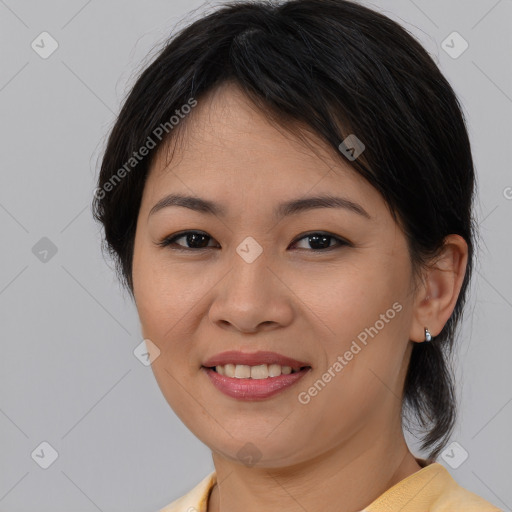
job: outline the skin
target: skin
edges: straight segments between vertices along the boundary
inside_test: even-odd
[[[394,484],[421,469],[406,443],[400,421],[401,393],[413,343],[423,342],[425,325],[435,337],[453,312],[467,265],[467,245],[459,235],[450,235],[438,260],[415,282],[405,237],[377,191],[359,176],[334,151],[310,133],[308,147],[290,133],[276,127],[232,84],[225,84],[201,100],[190,116],[172,157],[166,150],[157,153],[145,186],[137,224],[133,264],[134,295],[144,336],[161,350],[151,367],[166,400],[185,425],[211,449],[218,481],[209,498],[208,512],[301,511],[345,512],[361,510]],[[231,349],[244,351],[271,350],[309,363],[313,369],[294,386],[267,400],[247,402],[229,398],[215,388],[199,367],[212,355]],[[308,390],[365,329],[371,326],[397,302],[403,307],[307,405],[299,402],[298,393]],[[363,206],[371,220],[343,208],[317,208],[275,221],[270,212],[282,201],[320,194],[343,196]],[[170,193],[190,194],[219,202],[228,209],[225,218],[172,205],[147,217],[155,202]],[[202,241],[210,248],[182,252],[156,244],[167,236],[186,230],[198,230],[210,236]],[[235,250],[248,235],[255,239],[264,252],[249,264]],[[352,245],[337,245],[335,237],[327,240],[332,249],[323,249],[305,236],[313,231],[340,237]],[[252,443],[257,463],[247,465],[237,454],[248,442]],[[192,247],[181,237],[174,247]]]

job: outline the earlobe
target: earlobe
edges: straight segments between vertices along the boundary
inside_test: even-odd
[[[432,261],[424,272],[424,278],[422,286],[418,289],[415,306],[414,316],[409,337],[410,341],[421,342],[428,341],[428,334],[433,338],[439,334],[450,317],[455,307],[466,272],[468,253],[468,247],[466,241],[459,235],[452,234],[445,237],[443,248],[439,255]]]

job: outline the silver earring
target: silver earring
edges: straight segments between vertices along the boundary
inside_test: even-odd
[[[425,332],[425,342],[431,342],[432,338],[432,336],[427,327],[424,328]]]

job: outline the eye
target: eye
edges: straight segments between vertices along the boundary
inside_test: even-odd
[[[326,248],[328,250],[335,249],[336,245],[331,247],[330,242],[335,240],[338,247],[344,246],[351,245],[349,242],[335,235],[329,233],[319,232],[311,232],[302,236],[295,241],[293,245],[302,240],[307,240],[306,243],[313,247],[313,251],[309,252],[325,252]]]
[[[157,245],[164,247],[166,247],[174,245],[178,245],[178,247],[171,247],[172,249],[181,250],[186,250],[203,249],[207,248],[207,244],[204,243],[205,239],[212,239],[210,236],[203,232],[193,231],[186,231],[169,236],[160,241]],[[190,244],[190,247],[186,247],[180,244],[176,244],[176,241],[183,238],[185,239],[187,244]]]
[[[180,250],[189,251],[206,249],[213,246],[208,246],[208,240],[215,240],[204,232],[194,231],[186,231],[166,237],[157,243],[158,246],[165,247],[169,247],[175,250]],[[307,240],[306,242],[313,250],[309,252],[321,252],[327,250],[331,250],[343,246],[351,246],[350,242],[330,233],[320,232],[310,232],[296,239],[292,244],[292,246],[303,240]],[[187,246],[177,243],[179,239],[184,239]],[[330,245],[333,240],[335,245]]]

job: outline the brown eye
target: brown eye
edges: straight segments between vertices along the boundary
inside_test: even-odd
[[[176,250],[186,250],[203,249],[208,247],[208,240],[214,240],[210,236],[205,233],[201,232],[192,231],[188,231],[169,236],[165,238],[158,243],[158,245],[164,247],[168,247],[173,245],[177,245]],[[185,246],[176,242],[181,239],[185,239]]]
[[[335,235],[329,233],[317,232],[313,232],[305,235],[295,241],[293,245],[296,245],[298,241],[306,240],[306,244],[308,244],[314,251],[319,252],[323,250],[329,250],[338,247],[346,245],[350,245],[348,242]],[[334,246],[330,244],[333,240],[335,242]]]

